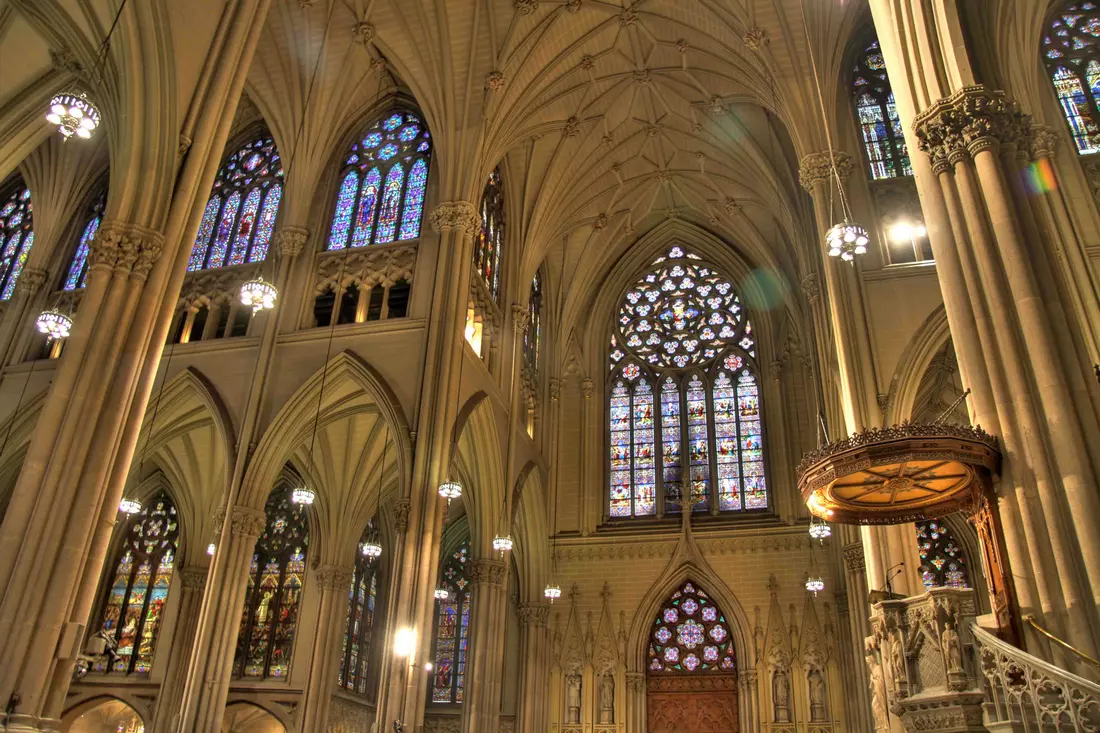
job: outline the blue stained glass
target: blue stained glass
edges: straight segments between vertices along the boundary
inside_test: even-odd
[[[209,246],[209,242],[220,210],[221,200],[219,196],[214,196],[208,201],[188,266],[188,271],[195,271],[203,268]]]
[[[376,242],[380,244],[388,243],[394,240],[400,206],[402,190],[404,186],[404,168],[399,164],[395,164],[386,178],[382,202],[378,220],[378,227]]]
[[[368,149],[376,147],[381,144],[384,138],[382,134],[378,132],[372,132],[363,139],[363,146]]]
[[[361,247],[369,244],[375,220],[381,177],[379,169],[375,168],[368,173],[364,182],[357,212],[355,227],[350,247]]]
[[[385,161],[390,159],[397,155],[399,149],[396,145],[391,143],[386,145],[379,151],[378,156],[381,160]]]
[[[19,276],[25,264],[34,239],[34,233],[30,232],[25,238],[19,250],[3,291],[0,295],[0,299],[5,300],[10,299],[13,294]]]
[[[12,192],[9,188],[8,199],[4,201],[0,216],[0,245],[4,245],[0,257],[0,299],[8,300],[14,292],[15,286],[33,243],[32,208],[29,189],[24,188],[20,182]]]
[[[408,181],[400,234],[400,240],[414,239],[419,236],[422,217],[423,205],[428,175],[428,166],[426,160],[420,159],[413,166]]]
[[[235,265],[242,264],[245,260],[250,240],[254,230],[261,200],[261,190],[253,189],[246,198],[243,210],[237,228],[237,234],[230,254],[229,265]]]
[[[249,260],[251,262],[263,261],[266,257],[279,207],[281,201],[282,189],[281,185],[275,183],[266,195],[257,232]]]
[[[234,192],[227,201],[217,227],[208,262],[208,267],[220,267],[224,265],[228,246],[237,212],[240,206],[241,198],[240,192]]]
[[[331,229],[328,250],[340,250],[347,246],[350,229],[352,214],[359,186],[359,178],[356,171],[350,171],[345,177],[341,185],[338,196],[336,210]]]
[[[416,138],[420,131],[419,127],[415,123],[402,129],[398,137],[403,142],[410,142]]]
[[[393,131],[403,123],[403,116],[400,114],[395,114],[386,119],[386,120],[383,124],[383,129],[387,131]]]
[[[87,276],[86,265],[90,249],[90,244],[98,230],[101,220],[101,216],[95,216],[86,227],[79,243],[66,279],[64,290],[71,291],[85,286]]]
[[[724,372],[720,372],[714,384],[713,393],[713,408],[715,428],[715,445],[718,476],[718,495],[720,511],[741,510],[739,478],[739,453],[737,437],[737,413],[735,403],[734,387],[728,375]]]

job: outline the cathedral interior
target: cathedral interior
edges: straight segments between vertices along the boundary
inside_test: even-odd
[[[24,733],[1087,733],[1100,729],[1100,0],[0,0],[0,731]]]

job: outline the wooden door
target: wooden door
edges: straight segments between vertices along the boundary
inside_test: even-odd
[[[739,733],[737,709],[736,677],[723,675],[702,675],[698,677],[661,677],[647,679],[647,707],[648,733]]]

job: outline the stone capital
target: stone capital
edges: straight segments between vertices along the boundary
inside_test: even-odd
[[[594,382],[591,378],[586,378],[581,381],[581,387],[584,398],[591,398],[594,390]]]
[[[804,295],[808,301],[812,304],[816,303],[820,299],[821,293],[817,275],[816,273],[810,273],[801,281],[801,287]]]
[[[519,603],[517,610],[519,618],[522,624],[526,626],[534,626],[540,628],[547,628],[549,620],[550,604],[545,602],[533,602],[529,603]]]
[[[560,399],[562,383],[561,379],[552,377],[548,381],[549,393],[551,400],[556,401]]]
[[[471,237],[477,236],[481,229],[482,223],[476,207],[467,201],[440,203],[429,215],[429,222],[433,230],[440,234],[454,230]]]
[[[242,506],[237,506],[233,508],[230,520],[233,534],[246,537],[257,538],[262,534],[266,525],[266,515],[264,511]]]
[[[182,585],[185,590],[203,590],[209,573],[209,569],[205,567],[185,567],[180,570],[180,576]]]
[[[853,168],[852,156],[842,151],[837,150],[827,151],[807,154],[800,162],[799,177],[801,185],[807,192],[811,192],[816,184],[827,183],[833,175],[833,166],[835,161],[836,170],[842,184],[846,181]]]
[[[309,234],[308,230],[301,228],[288,226],[281,229],[275,236],[275,249],[279,256],[293,258],[299,255],[303,249]]]
[[[843,550],[843,554],[846,567],[848,571],[857,572],[861,572],[865,571],[865,559],[862,544],[858,542],[844,546]]]
[[[48,276],[48,271],[42,268],[32,267],[25,267],[19,276],[16,284],[15,293],[28,297],[33,297],[42,287],[45,283]]]
[[[90,245],[90,268],[110,268],[120,272],[129,272],[140,279],[145,279],[163,251],[164,237],[162,233],[143,227],[107,219],[99,228]]]
[[[626,681],[628,689],[632,692],[641,693],[645,692],[646,675],[642,672],[632,672],[628,671],[626,674]]]
[[[473,561],[469,566],[468,574],[471,580],[474,584],[486,584],[499,586],[503,584],[506,570],[506,565],[504,561],[485,558],[481,558]]]
[[[529,322],[530,314],[529,308],[525,305],[514,303],[511,305],[513,328],[517,335],[521,334],[525,332]]]
[[[408,526],[410,510],[411,505],[410,500],[406,498],[402,498],[396,502],[394,511],[395,517],[395,529],[399,535],[407,530]],[[415,442],[415,437],[412,438]]]
[[[346,593],[351,581],[353,573],[352,569],[347,567],[331,565],[325,565],[318,568],[317,573],[318,581],[322,590],[329,591],[340,591]]]
[[[1059,133],[1050,126],[1037,124],[1033,124],[1030,129],[1029,146],[1031,156],[1037,160],[1045,158],[1049,159],[1054,157],[1059,139]]]
[[[1017,146],[1030,140],[1031,116],[1022,113],[1018,103],[1011,99],[1002,91],[989,89],[982,85],[966,87],[939,101],[917,116],[914,125],[920,149],[929,156],[934,171],[938,173],[947,171],[947,164],[953,164],[999,145]]]

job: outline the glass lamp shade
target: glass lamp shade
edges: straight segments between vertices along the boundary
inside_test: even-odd
[[[363,544],[361,550],[363,555],[369,558],[375,559],[381,556],[383,549],[381,545],[377,540],[372,538]]]
[[[312,490],[304,487],[294,489],[291,494],[291,499],[292,503],[303,505],[312,505],[316,498],[316,493]]]
[[[819,523],[811,522],[809,529],[810,536],[814,539],[823,540],[831,536],[832,533],[831,528],[826,522]]]
[[[269,310],[274,308],[278,295],[278,291],[273,284],[266,281],[261,276],[243,283],[240,294],[241,303],[252,308],[254,313],[263,310]]]
[[[551,603],[561,597],[562,592],[560,587],[555,583],[549,583],[544,590],[544,597]]]
[[[439,485],[438,492],[440,496],[449,500],[459,498],[462,496],[463,488],[457,481],[447,481]]]
[[[816,595],[820,591],[824,590],[824,583],[822,577],[811,577],[806,580],[805,586],[807,591],[812,592]]]
[[[514,544],[512,538],[507,535],[495,537],[493,541],[493,547],[495,551],[502,552],[507,552],[512,550]]]
[[[443,601],[449,599],[449,593],[447,589],[441,587],[434,590],[434,598],[439,601]]]
[[[119,511],[125,514],[133,515],[141,512],[142,506],[139,501],[131,499],[121,499],[119,506]]]
[[[865,254],[869,240],[869,236],[866,230],[858,224],[845,221],[834,226],[826,233],[826,243],[829,256],[838,257],[847,262],[853,261],[855,256]]]
[[[55,96],[51,99],[46,117],[47,121],[56,126],[66,140],[74,136],[83,139],[90,139],[100,124],[100,111],[82,92],[79,96],[66,93],[62,93]]]
[[[73,324],[72,320],[67,316],[54,309],[50,309],[40,314],[36,320],[36,326],[39,331],[47,336],[48,339],[55,340],[66,338],[70,335]]]

